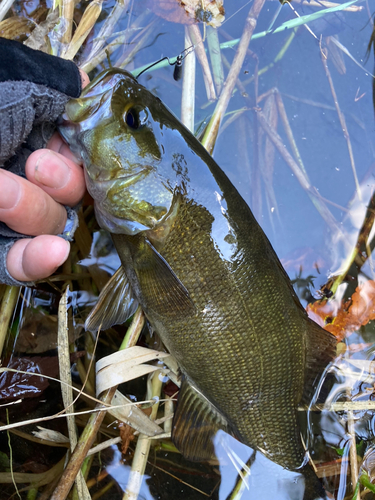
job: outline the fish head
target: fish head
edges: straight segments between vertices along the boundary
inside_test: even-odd
[[[166,109],[160,100],[140,85],[134,77],[126,71],[116,68],[111,68],[104,71],[84,89],[80,98],[69,101],[59,124],[59,131],[76,155],[82,157],[88,191],[94,199],[97,218],[100,225],[112,233],[136,234],[141,231],[156,228],[168,215],[172,209],[176,185],[176,175],[173,171],[172,162],[166,158],[165,137],[165,129],[163,115]]]

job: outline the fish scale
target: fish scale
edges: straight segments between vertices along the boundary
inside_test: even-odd
[[[110,231],[122,265],[103,290],[97,305],[87,318],[86,327],[93,331],[124,321],[138,303],[170,352],[178,361],[183,376],[173,423],[172,439],[183,455],[192,460],[209,460],[215,453],[213,441],[216,432],[222,428],[284,468],[302,473],[305,484],[303,500],[326,498],[324,488],[305,458],[297,417],[298,404],[310,400],[320,376],[335,354],[335,339],[307,317],[273,248],[247,205],[223,171],[195,138],[161,102],[124,70],[112,68],[105,71],[85,89],[80,99],[68,103],[60,130],[74,152],[82,155],[88,189],[95,202],[95,210],[99,224]]]
[[[171,352],[184,354],[181,362],[184,371],[193,375],[192,380],[216,405],[226,416],[232,415],[231,420],[247,444],[262,448],[268,452],[275,449],[280,439],[279,429],[274,432],[276,424],[274,415],[294,406],[301,398],[302,394],[287,392],[285,387],[289,373],[285,369],[285,361],[280,361],[279,351],[296,352],[288,338],[281,345],[280,337],[273,338],[272,344],[267,337],[263,343],[256,334],[249,335],[249,323],[261,327],[264,320],[269,324],[269,317],[260,312],[254,315],[244,311],[252,309],[253,298],[248,296],[248,285],[255,278],[248,265],[235,266],[234,277],[218,253],[207,249],[213,244],[209,232],[201,231],[205,208],[188,204],[185,209],[181,207],[178,218],[161,253],[171,266],[179,279],[184,283],[198,309],[204,310],[207,302],[214,304],[217,309],[205,318],[206,314],[200,314],[194,320],[175,322],[167,326],[168,334],[162,334],[163,341]],[[301,466],[305,452],[296,436],[296,416],[291,412],[287,431],[283,425],[282,433],[288,433],[295,448],[286,452],[292,457],[278,457],[278,461],[287,466]],[[254,411],[243,412],[243,407],[252,407],[250,401],[259,395],[263,395],[266,407],[257,405]],[[272,280],[262,279],[262,297],[256,296],[260,303],[266,298],[272,285]],[[267,359],[267,363],[272,363],[272,375],[268,372],[260,378],[258,371],[262,371],[262,359]],[[304,378],[302,362],[298,368],[294,363],[294,376]],[[220,358],[220,371],[225,374],[222,380],[217,380],[216,360]],[[283,396],[272,405],[272,398],[280,391]],[[222,296],[220,286],[224,280],[226,284],[226,295]],[[186,228],[185,237],[181,237],[181,228]],[[207,346],[203,353],[199,340]],[[229,334],[234,338],[230,343],[226,342]],[[220,309],[220,304],[225,298],[225,303]],[[262,380],[267,376],[267,384]],[[224,409],[230,405],[230,411]],[[276,442],[271,438],[275,434]],[[262,436],[261,441],[256,436]]]

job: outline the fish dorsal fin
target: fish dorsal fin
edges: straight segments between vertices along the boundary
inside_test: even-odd
[[[140,286],[140,290],[148,310],[151,309],[158,314],[171,317],[177,315],[189,316],[195,314],[195,307],[189,295],[188,291],[173,271],[167,262],[146,238],[138,238],[133,240],[131,251],[133,260],[133,264]]]
[[[306,353],[305,376],[305,384],[302,402],[306,404],[310,403],[316,389],[319,380],[325,369],[334,358],[336,355],[336,346],[337,342],[335,337],[329,332],[325,330],[313,321],[309,319],[308,322],[308,333],[306,337]]]
[[[91,331],[97,331],[99,327],[103,330],[110,328],[112,325],[124,323],[135,311],[138,305],[137,301],[134,297],[128,280],[122,265],[119,268],[111,278],[101,292],[97,303],[87,318],[85,324],[85,329]]]
[[[207,461],[215,457],[215,452],[213,443],[213,439],[215,435],[220,429],[233,435],[230,424],[222,414],[184,377],[181,386],[178,397],[177,407],[174,416],[172,430],[172,441],[185,458],[192,461]]]

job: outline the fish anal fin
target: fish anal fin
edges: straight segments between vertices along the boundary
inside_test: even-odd
[[[305,377],[305,383],[303,396],[301,402],[306,404],[310,403],[315,391],[318,382],[325,369],[336,356],[336,348],[337,342],[335,337],[329,332],[323,329],[312,320],[308,320],[308,333],[306,337],[306,354]]]
[[[116,324],[122,324],[134,313],[138,305],[137,301],[134,297],[131,288],[124,270],[122,265],[110,279],[100,294],[97,303],[88,316],[85,323],[85,329],[90,331],[105,330]]]
[[[186,288],[176,275],[165,259],[161,255],[146,238],[137,238],[136,243],[138,243],[131,248],[134,268],[139,282],[141,292],[148,310],[150,309],[163,316],[171,316],[180,315],[189,316],[195,314],[195,307]]]
[[[174,416],[172,430],[172,440],[177,448],[186,459],[193,461],[207,461],[215,458],[215,453],[213,441],[214,436],[220,429],[226,432],[233,434],[230,424],[222,414],[184,377],[182,383],[179,393],[177,407]]]

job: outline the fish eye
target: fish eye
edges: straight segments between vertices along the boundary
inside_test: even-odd
[[[125,111],[124,116],[124,120],[128,127],[135,130],[142,128],[147,122],[148,116],[147,111],[143,108],[134,106]]]

